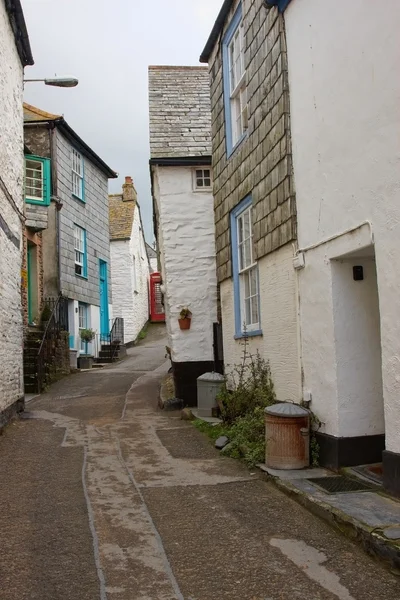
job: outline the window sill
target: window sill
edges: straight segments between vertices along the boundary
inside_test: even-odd
[[[29,204],[45,206],[49,206],[49,202],[48,202],[45,200],[43,200],[43,201],[26,198],[25,199],[25,203]]]
[[[86,201],[82,198],[81,198],[75,194],[73,193],[72,192],[72,197],[80,201],[81,203],[86,204]]]
[[[88,276],[80,275],[76,273],[75,272],[75,277],[86,280],[86,281],[88,280]]]
[[[239,339],[243,339],[245,337],[252,337],[263,336],[263,334],[262,330],[253,330],[255,331],[250,331],[245,333],[235,334],[234,337],[235,340]]]
[[[230,150],[227,150],[227,158],[229,159],[234,153],[242,143],[248,136],[248,130],[246,130],[246,131],[236,143]]]

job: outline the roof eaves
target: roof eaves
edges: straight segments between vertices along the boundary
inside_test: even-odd
[[[31,49],[28,33],[24,16],[20,0],[5,0],[5,5],[6,9],[14,36],[17,49],[21,62],[24,67],[33,65],[34,61]]]
[[[109,167],[78,135],[68,124],[63,117],[59,120],[56,123],[63,134],[84,154],[90,158],[93,163],[109,178],[117,178],[118,174]]]
[[[233,3],[233,0],[224,0],[223,4],[215,22],[209,37],[199,59],[201,63],[208,63],[209,58],[221,32],[224,26],[225,22]]]
[[[163,166],[198,166],[207,165],[207,166],[212,164],[212,158],[211,153],[210,155],[206,155],[179,157],[167,157],[151,158],[149,162],[150,166],[154,165]]]

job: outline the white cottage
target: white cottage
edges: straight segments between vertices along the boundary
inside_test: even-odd
[[[400,80],[398,76],[400,11],[397,0],[387,0],[384,4],[359,0],[346,3],[345,12],[338,12],[338,5],[317,0],[291,0],[284,13],[288,57],[293,157],[298,213],[298,246],[296,262],[299,286],[300,331],[304,394],[322,423],[319,439],[322,452],[332,466],[381,462],[383,453],[383,478],[386,488],[400,495],[400,281],[398,261],[400,254],[400,204],[399,199],[400,147]]]
[[[21,273],[23,245],[24,209],[23,189],[24,173],[23,110],[23,67],[34,64],[20,0],[0,0],[0,130],[1,134],[0,155],[1,172],[0,177],[0,311],[0,351],[2,358],[0,365],[0,428],[17,412],[23,409],[24,401],[23,374],[23,329],[21,303],[21,280],[26,283],[26,273]]]
[[[139,205],[137,201],[137,194],[131,177],[125,177],[122,194],[109,195],[110,244],[111,248],[111,267],[114,316],[124,318],[124,340],[126,345],[133,344],[149,319],[149,277],[150,269]]]
[[[214,220],[211,169],[211,121],[208,74],[204,67],[193,67],[151,66],[149,70],[149,78],[151,169],[155,229],[161,264],[167,329],[177,396],[187,404],[193,406],[197,404],[196,378],[214,368],[213,340],[213,324],[217,319],[217,292],[215,258]],[[180,311],[187,307],[192,313],[190,329],[181,331],[179,321]]]

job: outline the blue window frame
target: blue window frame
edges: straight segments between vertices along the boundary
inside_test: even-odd
[[[260,307],[258,265],[254,259],[253,246],[252,219],[252,196],[247,196],[231,213],[230,217],[232,252],[232,258],[234,289],[235,333],[235,338],[240,338],[245,335],[250,336],[261,335],[260,318]]]
[[[79,226],[75,224],[74,227],[74,240],[75,262],[75,275],[82,277],[87,278],[87,237],[86,230]]]
[[[83,202],[85,202],[84,175],[84,162],[83,157],[74,147],[72,150],[72,195]]]
[[[225,119],[226,142],[226,147],[228,158],[247,135],[248,117],[246,76],[244,56],[244,41],[242,11],[242,5],[240,4],[237,9],[225,34],[222,45],[223,63],[223,80]]]
[[[50,204],[51,196],[51,178],[50,161],[49,159],[33,155],[25,155],[25,201],[28,203],[48,206]]]

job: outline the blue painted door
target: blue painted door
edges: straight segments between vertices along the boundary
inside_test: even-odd
[[[101,339],[105,340],[110,332],[109,327],[108,293],[107,270],[107,264],[105,261],[99,260],[100,280],[100,327]]]

